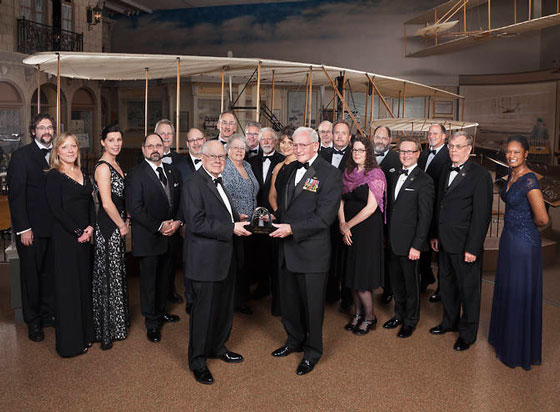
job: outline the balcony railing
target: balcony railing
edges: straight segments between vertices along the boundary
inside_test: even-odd
[[[38,23],[24,19],[18,19],[18,51],[22,53],[29,54],[45,51],[83,51],[83,34],[73,32]]]

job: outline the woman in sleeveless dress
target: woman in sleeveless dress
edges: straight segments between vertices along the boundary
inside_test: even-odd
[[[121,152],[123,133],[118,125],[110,125],[103,130],[101,136],[101,142],[104,152],[96,165],[94,175],[96,188],[98,193],[99,207],[94,237],[95,241],[95,251],[93,273],[93,306],[95,333],[96,341],[101,342],[101,348],[105,350],[110,349],[114,340],[126,339],[129,322],[128,288],[125,265],[125,244],[124,239],[129,231],[129,221],[126,217],[124,194],[124,178],[123,173],[115,158]]]
[[[495,348],[497,357],[510,368],[520,366],[527,370],[533,365],[539,365],[541,361],[542,317],[542,282],[541,239],[536,226],[547,225],[549,220],[537,178],[525,163],[529,152],[529,146],[526,138],[522,136],[512,136],[507,140],[506,158],[511,170],[505,187],[501,190],[500,195],[506,206],[503,229],[500,240],[489,334],[489,343]]]

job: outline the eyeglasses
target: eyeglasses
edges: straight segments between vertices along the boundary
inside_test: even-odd
[[[158,143],[158,144],[153,145],[155,144],[145,145],[144,147],[149,150],[158,149],[162,149],[163,147],[163,145]]]
[[[295,149],[301,148],[304,149],[309,146],[315,143],[313,142],[305,144],[301,143],[293,143],[294,150]]]
[[[366,152],[366,149],[352,149],[351,151],[352,153],[361,154]]]
[[[226,155],[222,155],[206,154],[203,153],[204,156],[208,158],[212,161],[221,161],[219,162],[225,161],[226,157]]]
[[[329,130],[321,130],[319,128],[318,132],[321,134],[330,133],[332,132]]]
[[[415,153],[419,152],[417,151],[419,150],[399,150],[398,152],[401,154],[405,155],[409,155]]]
[[[200,138],[192,139],[187,139],[187,142],[190,143],[194,143],[202,141],[205,138],[201,137]]]
[[[52,126],[37,126],[36,129],[37,130],[42,132],[46,130],[49,131],[53,131],[54,129],[54,127]]]
[[[457,145],[449,144],[448,145],[448,149],[452,151],[459,151],[463,149],[468,146],[470,146],[470,144]]]

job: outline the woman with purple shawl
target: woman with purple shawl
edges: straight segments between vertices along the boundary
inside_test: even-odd
[[[374,313],[372,290],[383,285],[384,264],[383,257],[383,239],[384,213],[386,201],[386,181],[383,171],[378,167],[371,141],[362,137],[357,137],[352,144],[351,151],[352,157],[348,161],[343,176],[343,190],[341,203],[338,214],[343,241],[347,248],[343,285],[352,290],[355,310],[355,315],[344,328],[351,331],[358,335],[365,335],[377,325],[377,318]]]

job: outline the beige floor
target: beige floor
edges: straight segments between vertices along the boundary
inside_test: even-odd
[[[54,349],[54,330],[48,327],[44,342],[36,343],[27,340],[25,325],[14,325],[9,304],[9,288],[6,266],[0,266],[0,387],[2,391],[0,411],[278,411],[375,411],[379,410],[418,411],[560,411],[560,260],[552,267],[546,268],[544,275],[545,289],[543,347],[543,364],[528,371],[508,368],[497,360],[487,340],[493,273],[484,276],[480,331],[477,343],[468,352],[456,353],[452,348],[455,338],[452,333],[439,337],[428,334],[429,328],[440,322],[441,305],[427,302],[424,295],[419,327],[409,340],[396,339],[395,332],[380,328],[361,338],[341,329],[348,319],[332,306],[327,307],[324,330],[325,356],[310,375],[298,377],[294,372],[300,359],[299,354],[283,359],[271,358],[270,352],[282,344],[285,336],[279,319],[269,315],[267,299],[253,304],[256,313],[250,317],[236,314],[233,332],[229,344],[230,349],[242,353],[246,359],[243,364],[229,365],[217,360],[208,361],[217,383],[209,387],[197,384],[187,369],[188,318],[180,304],[172,311],[181,315],[181,323],[164,326],[162,343],[154,344],[146,340],[138,304],[138,277],[131,277],[132,323],[129,339],[115,344],[112,350],[104,352],[96,345],[85,355],[71,359],[58,358]],[[391,317],[391,307],[376,306],[381,323]]]

